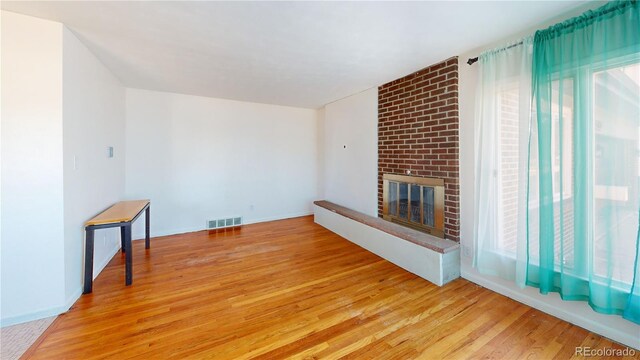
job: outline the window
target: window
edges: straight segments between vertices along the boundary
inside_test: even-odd
[[[587,76],[593,96],[592,113],[577,120],[590,122],[593,134],[587,143],[593,154],[593,198],[588,201],[592,203],[592,228],[593,243],[589,248],[594,274],[612,278],[626,286],[632,282],[635,250],[633,241],[637,229],[640,174],[640,66],[638,62],[594,71],[583,71],[575,76],[582,82]],[[586,272],[582,269],[574,269],[575,250],[574,237],[574,130],[575,123],[573,79],[565,80],[561,87],[559,81],[552,82],[552,171],[554,199],[555,247],[554,251],[556,267],[563,266],[565,270],[572,270],[578,276]],[[499,113],[499,162],[496,172],[500,185],[499,194],[500,212],[498,223],[500,237],[495,242],[495,251],[512,258],[516,256],[518,236],[518,203],[523,200],[519,190],[519,135],[520,91],[516,81],[502,87],[497,95]],[[539,206],[537,192],[537,155],[533,154],[529,178],[532,189],[528,207],[534,215],[529,218],[531,228],[538,227],[536,212]],[[613,241],[617,245],[609,249],[603,234],[612,234],[611,226],[616,227],[614,233],[619,237]],[[537,244],[533,244],[530,253],[535,263],[538,250]],[[625,214],[623,223],[609,219],[614,215],[620,219],[620,214]],[[625,160],[612,162],[606,160],[612,158]],[[609,262],[614,264],[612,270],[607,266]]]
[[[635,253],[635,240],[638,223],[640,169],[638,165],[640,161],[640,63],[636,62],[605,68],[591,74],[593,101],[592,115],[594,131],[593,139],[594,154],[593,245],[591,251],[593,258],[594,274],[606,278],[611,278],[628,286],[633,280],[633,268]]]
[[[579,82],[588,84],[587,88],[591,95],[591,104],[579,104],[583,108],[588,107],[589,112],[576,118],[573,79],[559,87],[559,81],[552,82],[551,94],[552,124],[551,144],[552,164],[552,179],[554,199],[554,257],[556,271],[562,266],[564,273],[584,278],[591,272],[602,279],[613,279],[620,287],[628,289],[633,281],[636,233],[638,225],[640,157],[640,62],[614,65],[595,70],[583,69],[574,78]],[[585,246],[577,244],[575,219],[577,202],[574,196],[574,189],[583,185],[592,189],[586,201],[589,228],[584,233],[591,241]],[[537,234],[537,211],[539,207],[537,192],[537,158],[534,153],[529,180],[533,190],[529,201],[531,233]],[[582,184],[574,184],[575,166],[587,166],[587,179],[581,179]],[[591,155],[585,160],[590,164],[575,164],[575,151],[583,151]],[[532,262],[537,263],[539,247],[534,242],[529,249]],[[576,126],[586,126],[587,139],[576,139]],[[576,257],[587,257],[588,261],[581,267],[574,266]]]
[[[518,206],[520,201],[524,201],[519,191],[519,175],[521,163],[519,159],[520,115],[521,111],[520,96],[520,84],[516,79],[505,83],[498,95],[499,153],[500,158],[496,175],[501,185],[498,201],[500,205],[499,226],[499,237],[496,242],[496,250],[510,257],[515,257],[517,248],[518,214]]]

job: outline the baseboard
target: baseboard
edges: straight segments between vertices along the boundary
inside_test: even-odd
[[[111,255],[106,256],[102,261],[97,267],[94,267],[94,274],[93,278],[95,281],[95,279],[118,252],[120,250],[120,246],[116,245],[112,248],[111,253]],[[81,286],[80,289],[81,291]]]
[[[188,228],[181,228],[162,231],[156,232],[152,230],[151,237],[158,237],[175,235],[206,230],[204,227],[192,227]],[[142,233],[133,234],[133,241],[141,240],[145,239],[145,235],[143,231]]]
[[[600,314],[592,310],[586,302],[570,301],[564,301],[555,293],[544,295],[539,294],[535,288],[528,287],[523,289],[517,288],[515,284],[511,286],[501,283],[501,279],[494,279],[478,273],[466,264],[461,267],[461,277],[519,302],[603,336],[627,346],[640,350],[640,326],[618,316]]]
[[[79,286],[70,297],[66,299],[64,306],[49,309],[4,319],[0,319],[0,327],[8,326],[58,315],[68,311],[79,298],[82,294],[82,286]],[[300,213],[294,213],[278,216],[256,219],[249,221],[243,225],[246,225],[271,221],[281,220],[298,217],[312,215],[312,212],[304,212]],[[104,258],[101,262],[94,270],[94,280],[119,251],[120,247],[116,245],[111,251],[111,255]],[[187,228],[168,231],[161,233],[153,233],[153,237],[174,235],[191,232],[207,230],[203,227],[197,228]],[[133,240],[140,240],[144,239],[144,234],[140,237]]]
[[[0,327],[4,327],[18,324],[22,323],[41,319],[53,316],[56,316],[67,311],[69,308],[62,306],[43,310],[35,312],[12,317],[0,319]]]
[[[312,210],[304,212],[296,213],[292,213],[270,217],[268,217],[250,220],[242,224],[247,225],[266,222],[272,221],[283,220],[293,218],[313,215]],[[195,227],[181,228],[155,232],[152,230],[151,236],[156,237],[176,235],[207,230],[209,230],[203,226]],[[141,240],[145,238],[144,233],[137,233],[133,235],[133,240]]]
[[[64,312],[68,311],[75,303],[80,297],[82,294],[83,289],[81,286],[76,289],[72,295],[67,298],[65,305],[66,310],[62,311]]]
[[[266,222],[282,220],[300,217],[313,215],[313,211],[311,210],[309,211],[297,213],[293,213],[282,215],[272,217],[268,217],[257,219],[251,220],[245,223],[246,224],[252,224]]]
[[[82,294],[82,285],[79,285],[74,291],[72,295],[67,298],[63,306],[43,310],[18,316],[0,319],[0,327],[4,327],[41,319],[62,314],[69,310]],[[94,279],[96,278],[116,254],[119,250],[118,245],[111,250],[111,255],[104,258],[94,272]]]

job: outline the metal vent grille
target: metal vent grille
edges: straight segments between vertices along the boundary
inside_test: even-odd
[[[234,217],[208,220],[206,224],[206,228],[209,229],[218,229],[232,227],[241,226],[243,222],[242,223],[242,218],[241,216],[239,217]]]

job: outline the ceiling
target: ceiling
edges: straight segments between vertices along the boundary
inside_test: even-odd
[[[2,1],[1,9],[62,22],[128,87],[289,106],[316,108],[333,101],[398,78],[432,64],[527,29],[582,5],[584,1],[508,1],[354,2],[280,2],[110,1],[28,2]]]

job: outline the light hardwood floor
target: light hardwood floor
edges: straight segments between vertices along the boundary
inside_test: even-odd
[[[151,250],[144,251],[144,242],[134,241],[134,281],[131,287],[124,287],[124,257],[118,253],[95,281],[92,294],[83,295],[68,313],[61,315],[24,356],[35,359],[86,359],[99,358],[134,359],[195,358],[237,359],[318,358],[386,359],[491,358],[514,359],[518,358],[563,359],[572,357],[576,346],[589,346],[593,348],[623,348],[606,339],[459,278],[445,287],[438,287],[390,263],[313,223],[312,216],[245,226],[241,229],[218,233],[200,232],[151,239]]]

